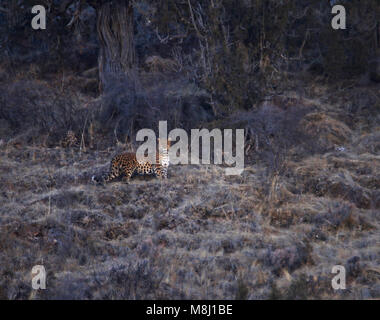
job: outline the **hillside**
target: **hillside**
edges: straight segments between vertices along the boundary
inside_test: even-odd
[[[336,115],[322,125],[318,116],[309,117],[314,126],[321,125],[322,134],[340,127],[346,128],[346,135],[336,132],[323,136],[323,143],[344,139],[341,144],[326,152],[294,157],[285,164],[284,175],[271,175],[262,163],[248,163],[242,176],[225,176],[224,168],[216,165],[181,165],[169,167],[169,180],[161,181],[152,177],[135,177],[129,185],[119,181],[102,186],[91,183],[91,175],[107,170],[115,148],[100,151],[88,149],[35,146],[2,141],[0,157],[1,210],[0,215],[1,297],[12,299],[56,298],[93,299],[160,299],[164,298],[191,299],[297,299],[364,299],[380,297],[379,241],[380,185],[380,126],[365,129],[357,122],[345,124],[341,122],[342,106],[321,103],[312,107],[329,109]],[[35,291],[30,288],[30,271],[34,264],[43,264],[48,271],[47,290]],[[346,266],[349,290],[338,292],[331,288],[331,267],[338,264]],[[362,88],[368,92],[379,94],[372,88]]]

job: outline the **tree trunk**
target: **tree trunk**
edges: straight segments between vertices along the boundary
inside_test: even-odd
[[[133,13],[132,1],[128,0],[113,0],[101,4],[97,11],[98,15],[97,24],[97,28],[100,45],[99,60],[99,75],[101,90],[105,91],[110,87],[114,86],[116,81],[128,81],[133,88],[136,80],[136,58],[134,42]]]
[[[378,21],[376,26],[375,35],[375,55],[372,63],[370,63],[370,79],[375,82],[380,82],[380,21]]]

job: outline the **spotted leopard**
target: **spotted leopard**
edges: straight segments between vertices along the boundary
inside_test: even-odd
[[[135,153],[125,153],[117,155],[111,160],[111,163],[109,173],[106,174],[100,177],[93,176],[92,179],[94,182],[101,183],[106,183],[111,181],[119,177],[122,177],[122,180],[127,183],[129,182],[133,174],[136,173],[143,175],[151,175],[153,174],[162,179],[167,179],[167,173],[168,167],[170,163],[168,151],[170,147],[170,141],[167,141],[167,147],[159,147],[156,153],[156,163],[154,164],[147,162],[138,162]]]

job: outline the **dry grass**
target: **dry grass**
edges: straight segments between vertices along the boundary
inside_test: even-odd
[[[350,139],[352,133],[348,126],[341,122],[326,115],[326,114],[319,112],[311,113],[306,116],[301,123],[304,132],[305,132],[317,140],[318,143],[324,148],[328,149],[332,148],[336,146],[341,146],[346,144]]]
[[[248,167],[241,177],[224,176],[224,168],[216,166],[171,166],[169,180],[162,182],[150,177],[136,177],[129,186],[118,181],[103,187],[90,184],[91,175],[107,168],[111,153],[97,152],[80,153],[76,150],[25,147],[17,148],[9,145],[0,152],[1,203],[0,216],[1,295],[9,299],[73,298],[78,299],[150,299],[169,298],[188,299],[347,298],[362,298],[363,292],[373,298],[379,297],[378,256],[379,207],[374,204],[362,207],[354,195],[360,190],[365,190],[371,198],[378,190],[378,183],[365,180],[363,176],[371,176],[374,180],[379,169],[379,161],[375,155],[365,157],[335,154],[309,158],[299,163],[289,163],[289,170],[293,170],[293,176],[276,177],[269,181],[264,169],[257,165]],[[360,271],[349,279],[349,291],[337,292],[332,290],[330,284],[332,265],[347,263],[354,255],[359,257]],[[30,287],[30,271],[35,264],[43,264],[48,272],[47,291],[35,292]],[[367,173],[362,171],[366,162]]]
[[[307,102],[309,115],[299,114],[301,134],[315,136],[314,142],[323,148],[308,149],[293,138],[300,133],[286,131],[299,122],[291,122],[285,127],[288,117],[273,123],[272,114],[260,118],[262,125],[275,124],[258,132],[262,142],[255,152],[269,152],[274,161],[261,161],[267,157],[252,157],[256,161],[247,164],[242,176],[226,176],[223,166],[174,166],[169,168],[169,180],[160,181],[152,177],[137,177],[128,185],[118,181],[101,187],[91,183],[91,176],[108,169],[110,159],[123,145],[101,147],[104,143],[96,134],[86,148],[63,148],[59,146],[60,135],[46,144],[41,139],[24,139],[27,131],[13,135],[9,121],[0,120],[0,287],[0,299],[277,299],[361,299],[380,298],[379,214],[380,210],[380,158],[378,147],[378,127],[367,126],[365,130],[346,124],[340,101],[330,105],[319,97]],[[348,290],[335,292],[331,287],[332,267],[337,264],[346,265]],[[31,290],[31,269],[36,264],[43,264],[47,271],[47,289],[42,291]],[[10,119],[23,120],[12,114]],[[188,91],[191,98],[196,93]],[[172,91],[179,93],[182,87]]]

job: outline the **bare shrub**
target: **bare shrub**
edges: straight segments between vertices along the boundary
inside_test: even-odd
[[[228,119],[233,127],[245,128],[246,140],[246,155],[252,159],[263,161],[268,166],[269,173],[276,174],[283,173],[285,169],[285,161],[290,155],[292,150],[297,147],[298,148],[298,155],[302,155],[309,154],[315,151],[315,144],[311,142],[310,137],[302,131],[299,125],[301,121],[310,110],[300,105],[295,105],[287,109],[282,109],[271,103],[265,103],[260,107],[253,111],[238,113]],[[293,153],[294,156],[298,156]]]
[[[127,80],[119,82],[116,81],[94,106],[94,119],[98,124],[98,132],[108,137],[108,141],[134,141],[135,135],[138,130],[144,128],[149,128],[158,133],[158,124],[160,120],[168,122],[168,131],[172,128],[180,127],[187,130],[203,122],[211,119],[211,108],[208,104],[208,96],[183,78],[167,79],[163,80],[164,75],[160,74],[143,77],[141,85],[135,85]]]
[[[86,114],[86,110],[79,107],[79,102],[72,96],[49,87],[46,83],[37,81],[29,81],[21,80],[3,86],[0,95],[0,120],[6,121],[15,134],[22,134],[26,142],[41,142],[43,136],[49,136],[49,144],[56,144],[68,130],[79,131],[85,121]]]
[[[336,146],[341,146],[348,142],[352,134],[350,128],[342,122],[338,120],[332,118],[323,113],[318,112],[309,114],[303,119],[301,124],[302,130],[314,139],[323,149],[327,150],[335,147]]]
[[[266,265],[271,268],[273,273],[278,276],[284,268],[290,272],[291,272],[299,268],[307,263],[312,263],[311,252],[312,254],[312,246],[308,242],[304,243],[302,242],[293,246],[285,248],[278,248],[276,249],[272,248],[268,248],[264,257],[263,260]]]
[[[372,133],[362,135],[354,144],[355,148],[357,149],[359,153],[366,153],[366,152],[378,155],[380,154],[380,130],[379,130]]]
[[[175,61],[171,59],[163,58],[159,56],[153,55],[155,56],[151,56],[147,57],[144,63],[146,68],[151,72],[174,72],[178,70],[179,66],[176,61]]]

